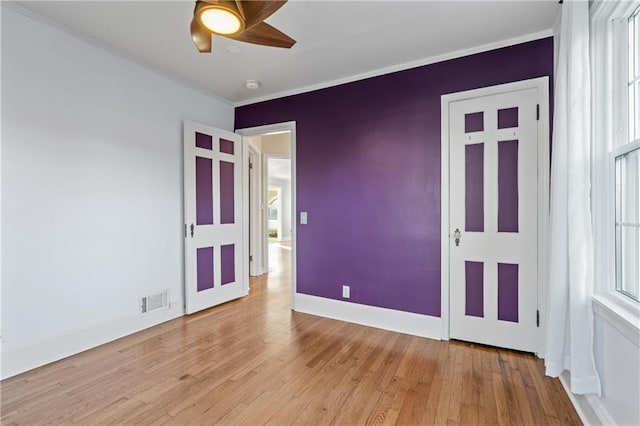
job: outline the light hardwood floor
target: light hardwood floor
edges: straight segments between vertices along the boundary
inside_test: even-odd
[[[337,424],[341,425],[380,424],[416,425],[581,424],[559,381],[544,376],[542,363],[532,355],[458,342],[442,342],[375,329],[290,311],[288,264],[280,263],[266,276],[251,280],[251,291],[248,297],[201,313],[175,320],[1,382],[2,425],[51,423],[118,424]],[[288,259],[289,251],[272,246],[272,261]]]

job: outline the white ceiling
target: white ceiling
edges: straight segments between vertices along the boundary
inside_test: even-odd
[[[534,38],[549,34],[560,8],[557,0],[512,1],[314,1],[291,0],[266,21],[295,39],[298,43],[290,50],[252,45],[214,36],[212,54],[198,53],[190,38],[189,29],[194,1],[74,1],[18,2],[18,6],[30,15],[54,22],[82,36],[186,84],[224,99],[236,105],[324,86],[336,81],[346,81],[364,76],[426,63],[431,58],[484,45],[502,44],[505,40]],[[261,81],[261,87],[254,91],[244,88],[247,78]],[[232,46],[240,47],[240,52],[233,54],[226,49]]]

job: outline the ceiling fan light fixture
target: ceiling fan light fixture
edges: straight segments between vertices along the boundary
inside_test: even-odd
[[[235,34],[243,30],[244,26],[244,22],[241,16],[235,11],[219,5],[208,5],[201,9],[198,18],[204,26],[214,33],[222,35],[228,35]]]
[[[286,0],[270,0],[256,1],[232,0],[196,0],[193,16],[190,25],[191,37],[198,51],[202,53],[210,53],[212,49],[212,34],[223,36],[236,41],[274,47],[290,48],[297,42],[293,39],[264,21],[288,1]]]

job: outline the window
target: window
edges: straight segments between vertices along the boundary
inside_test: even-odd
[[[615,218],[615,289],[622,294],[638,301],[640,296],[640,101],[640,8],[638,8],[619,27],[626,43],[621,44],[625,47],[616,65],[620,68],[619,76],[626,74],[626,78],[617,80],[626,83],[623,88],[618,85],[617,93],[624,93],[617,102],[619,113],[626,107],[627,113],[620,116],[625,117],[626,122],[622,129],[617,146],[613,151],[613,158]]]
[[[620,318],[626,318],[623,322],[636,330],[634,336],[640,334],[640,106],[640,0],[628,1],[590,1],[590,28],[592,99],[592,204],[594,239],[594,307]]]
[[[636,148],[615,157],[615,214],[616,290],[634,299],[639,301],[640,267],[640,148]]]
[[[627,142],[640,139],[640,38],[640,8],[638,8],[628,20],[627,31],[628,47],[627,51],[628,73],[627,81],[628,103],[628,135]]]

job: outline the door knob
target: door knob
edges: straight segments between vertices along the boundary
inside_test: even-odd
[[[192,239],[194,236],[194,226],[193,222],[190,226],[190,232]]]
[[[459,246],[461,235],[461,233],[459,229],[457,227],[453,234],[455,243],[456,246]]]

